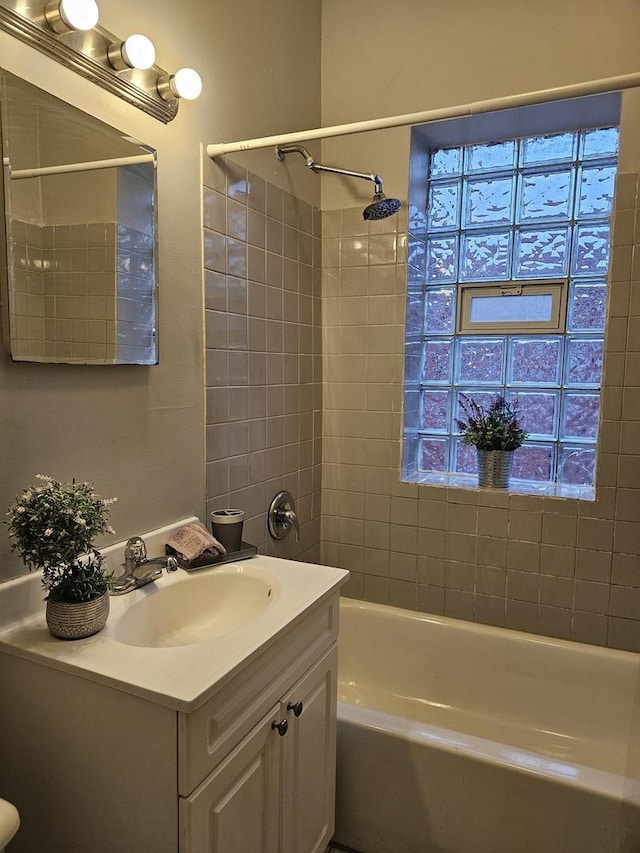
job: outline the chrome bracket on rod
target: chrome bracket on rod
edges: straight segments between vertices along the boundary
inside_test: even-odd
[[[178,113],[178,100],[164,100],[157,89],[158,80],[168,77],[168,72],[156,65],[146,70],[128,68],[118,71],[111,65],[108,56],[109,46],[123,40],[99,25],[88,31],[54,32],[46,21],[44,11],[47,0],[0,0],[0,29],[15,37],[115,95],[164,123],[170,122]]]

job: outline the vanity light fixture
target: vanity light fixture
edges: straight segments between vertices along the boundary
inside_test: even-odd
[[[171,73],[155,64],[155,49],[149,38],[137,32],[123,40],[98,24],[99,12],[96,0],[0,0],[0,28],[126,101],[165,123],[170,121],[177,115],[180,99],[191,100],[201,95],[202,79],[193,69],[183,68]]]
[[[202,82],[200,76],[194,69],[188,68],[182,68],[170,75],[165,75],[158,80],[157,88],[162,98],[167,101],[174,101],[179,99],[192,100],[197,98],[201,94],[202,88]]]
[[[129,68],[144,70],[150,69],[154,65],[156,56],[155,48],[150,39],[143,35],[135,33],[131,35],[122,42],[112,44],[108,49],[108,58],[113,68],[119,71]]]
[[[99,18],[99,11],[95,0],[53,0],[44,7],[45,19],[53,31],[59,34],[71,31],[88,31],[97,26]]]

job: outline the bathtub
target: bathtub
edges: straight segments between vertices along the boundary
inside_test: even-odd
[[[638,655],[552,639],[343,598],[341,606],[338,702],[338,743],[336,843],[362,853],[640,853],[640,688]]]

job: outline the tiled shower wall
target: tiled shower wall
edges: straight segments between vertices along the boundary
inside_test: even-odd
[[[23,358],[47,358],[114,361],[116,353],[116,224],[112,222],[68,225],[38,225],[13,219],[12,224],[12,285],[14,297],[12,313],[13,354]]]
[[[259,546],[261,552],[319,561],[322,441],[321,277],[321,217],[318,210],[229,161],[222,165],[205,158],[203,199],[204,211],[207,456],[207,510],[236,507],[245,510],[244,540]],[[273,496],[283,488],[294,496],[301,527],[301,542],[296,543],[292,532],[282,541],[271,540],[266,527],[266,511]]]
[[[156,287],[154,267],[155,239],[152,234],[119,223],[116,228],[117,272],[117,321],[116,325],[117,347],[117,361],[126,363],[153,364],[156,360],[155,338],[156,320]]]
[[[111,222],[64,225],[39,225],[14,219],[12,223],[12,348],[15,357],[39,360],[50,358],[73,361],[154,363],[150,353],[155,308],[154,237],[138,230]]]
[[[358,208],[323,213],[324,468],[323,473],[323,560],[352,571],[346,594],[374,601],[552,636],[640,651],[640,217],[637,174],[620,174],[617,183],[597,485],[596,502],[400,483],[399,477],[406,276],[406,215],[366,225]]]

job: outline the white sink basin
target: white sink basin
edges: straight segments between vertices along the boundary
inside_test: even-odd
[[[347,570],[261,555],[250,559],[188,573],[182,570],[167,574],[140,589],[111,598],[109,619],[104,629],[94,636],[68,643],[51,636],[46,625],[39,572],[30,573],[0,584],[0,652],[17,656],[85,677],[188,714],[197,708],[217,690],[220,684],[325,597],[331,595],[348,579]],[[149,557],[163,555],[166,543],[177,528],[198,519],[190,517],[144,534]],[[107,570],[117,572],[123,562],[126,540],[103,550]]]
[[[278,582],[266,573],[259,575],[247,573],[242,565],[231,565],[206,572],[202,575],[189,575],[181,571],[168,580],[173,581],[160,587],[150,584],[142,589],[143,597],[136,601],[119,616],[111,632],[115,640],[126,645],[157,648],[190,645],[226,635],[250,622],[272,605],[277,596]]]
[[[0,851],[9,843],[19,828],[20,822],[18,811],[12,804],[0,798]]]

